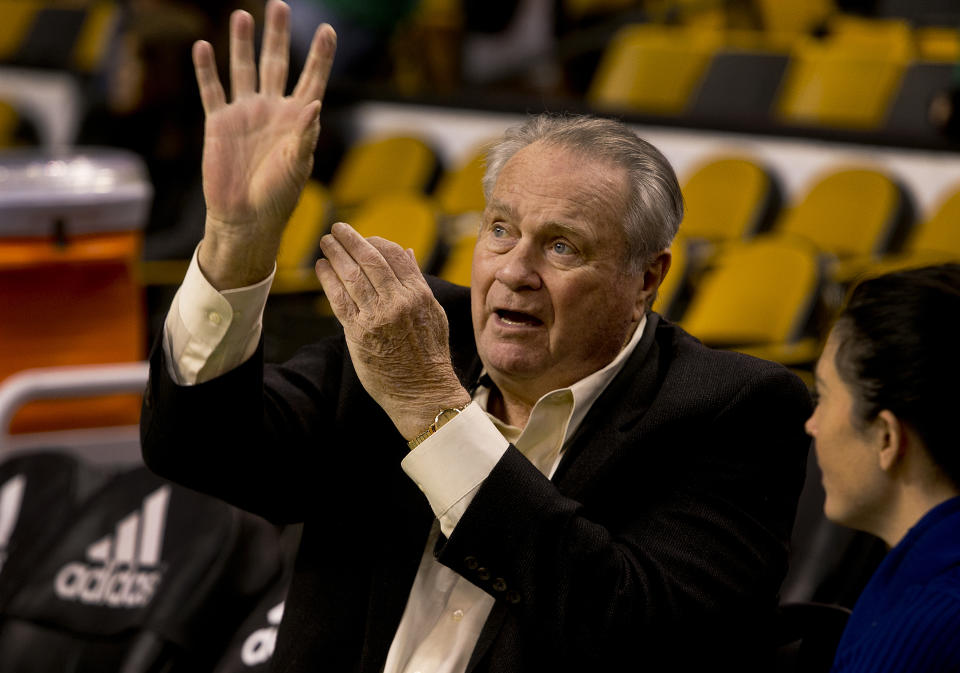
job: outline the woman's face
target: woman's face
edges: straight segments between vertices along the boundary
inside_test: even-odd
[[[838,344],[836,333],[832,331],[816,367],[817,406],[805,425],[806,432],[812,437],[826,495],[824,509],[827,519],[846,526],[875,533],[882,518],[887,498],[888,479],[880,468],[877,429],[872,424],[862,429],[855,424],[854,397],[850,387],[840,378],[835,362]]]

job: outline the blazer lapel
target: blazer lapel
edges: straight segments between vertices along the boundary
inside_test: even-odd
[[[596,401],[572,438],[553,480],[563,492],[573,497],[583,492],[595,477],[617,451],[629,449],[621,439],[622,435],[632,429],[640,420],[654,398],[662,375],[655,335],[660,318],[657,313],[647,313],[645,333],[624,367]],[[497,636],[509,611],[506,602],[497,601],[488,617],[467,666],[467,673],[473,673]],[[633,404],[623,404],[624,399],[633,399]]]
[[[660,350],[655,338],[660,318],[658,314],[650,312],[647,317],[644,335],[625,365],[592,406],[580,426],[571,438],[552,480],[564,493],[572,497],[582,494],[603,467],[609,464],[616,453],[634,448],[622,439],[641,419],[656,396],[662,378],[665,365],[661,363]]]

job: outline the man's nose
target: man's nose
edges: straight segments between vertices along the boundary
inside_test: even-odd
[[[815,427],[814,423],[815,411],[806,421],[804,425],[804,429],[806,433],[812,437],[816,436],[815,435]]]
[[[514,291],[525,289],[539,289],[542,282],[538,269],[538,261],[533,247],[522,242],[508,252],[502,255],[495,275],[495,279]]]

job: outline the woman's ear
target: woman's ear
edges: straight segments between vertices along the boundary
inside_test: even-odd
[[[884,410],[877,415],[875,431],[879,445],[878,459],[880,469],[888,473],[900,462],[906,450],[907,436],[906,429],[900,419],[892,411]]]

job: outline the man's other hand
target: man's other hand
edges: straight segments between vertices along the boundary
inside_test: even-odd
[[[403,436],[411,440],[427,427],[441,409],[466,405],[471,399],[453,371],[449,347],[449,330],[446,315],[429,288],[412,253],[389,241],[376,237],[365,239],[349,225],[337,222],[329,235],[320,240],[325,258],[317,261],[316,272],[336,316],[343,326],[350,355],[359,378],[366,390],[387,413]]]

